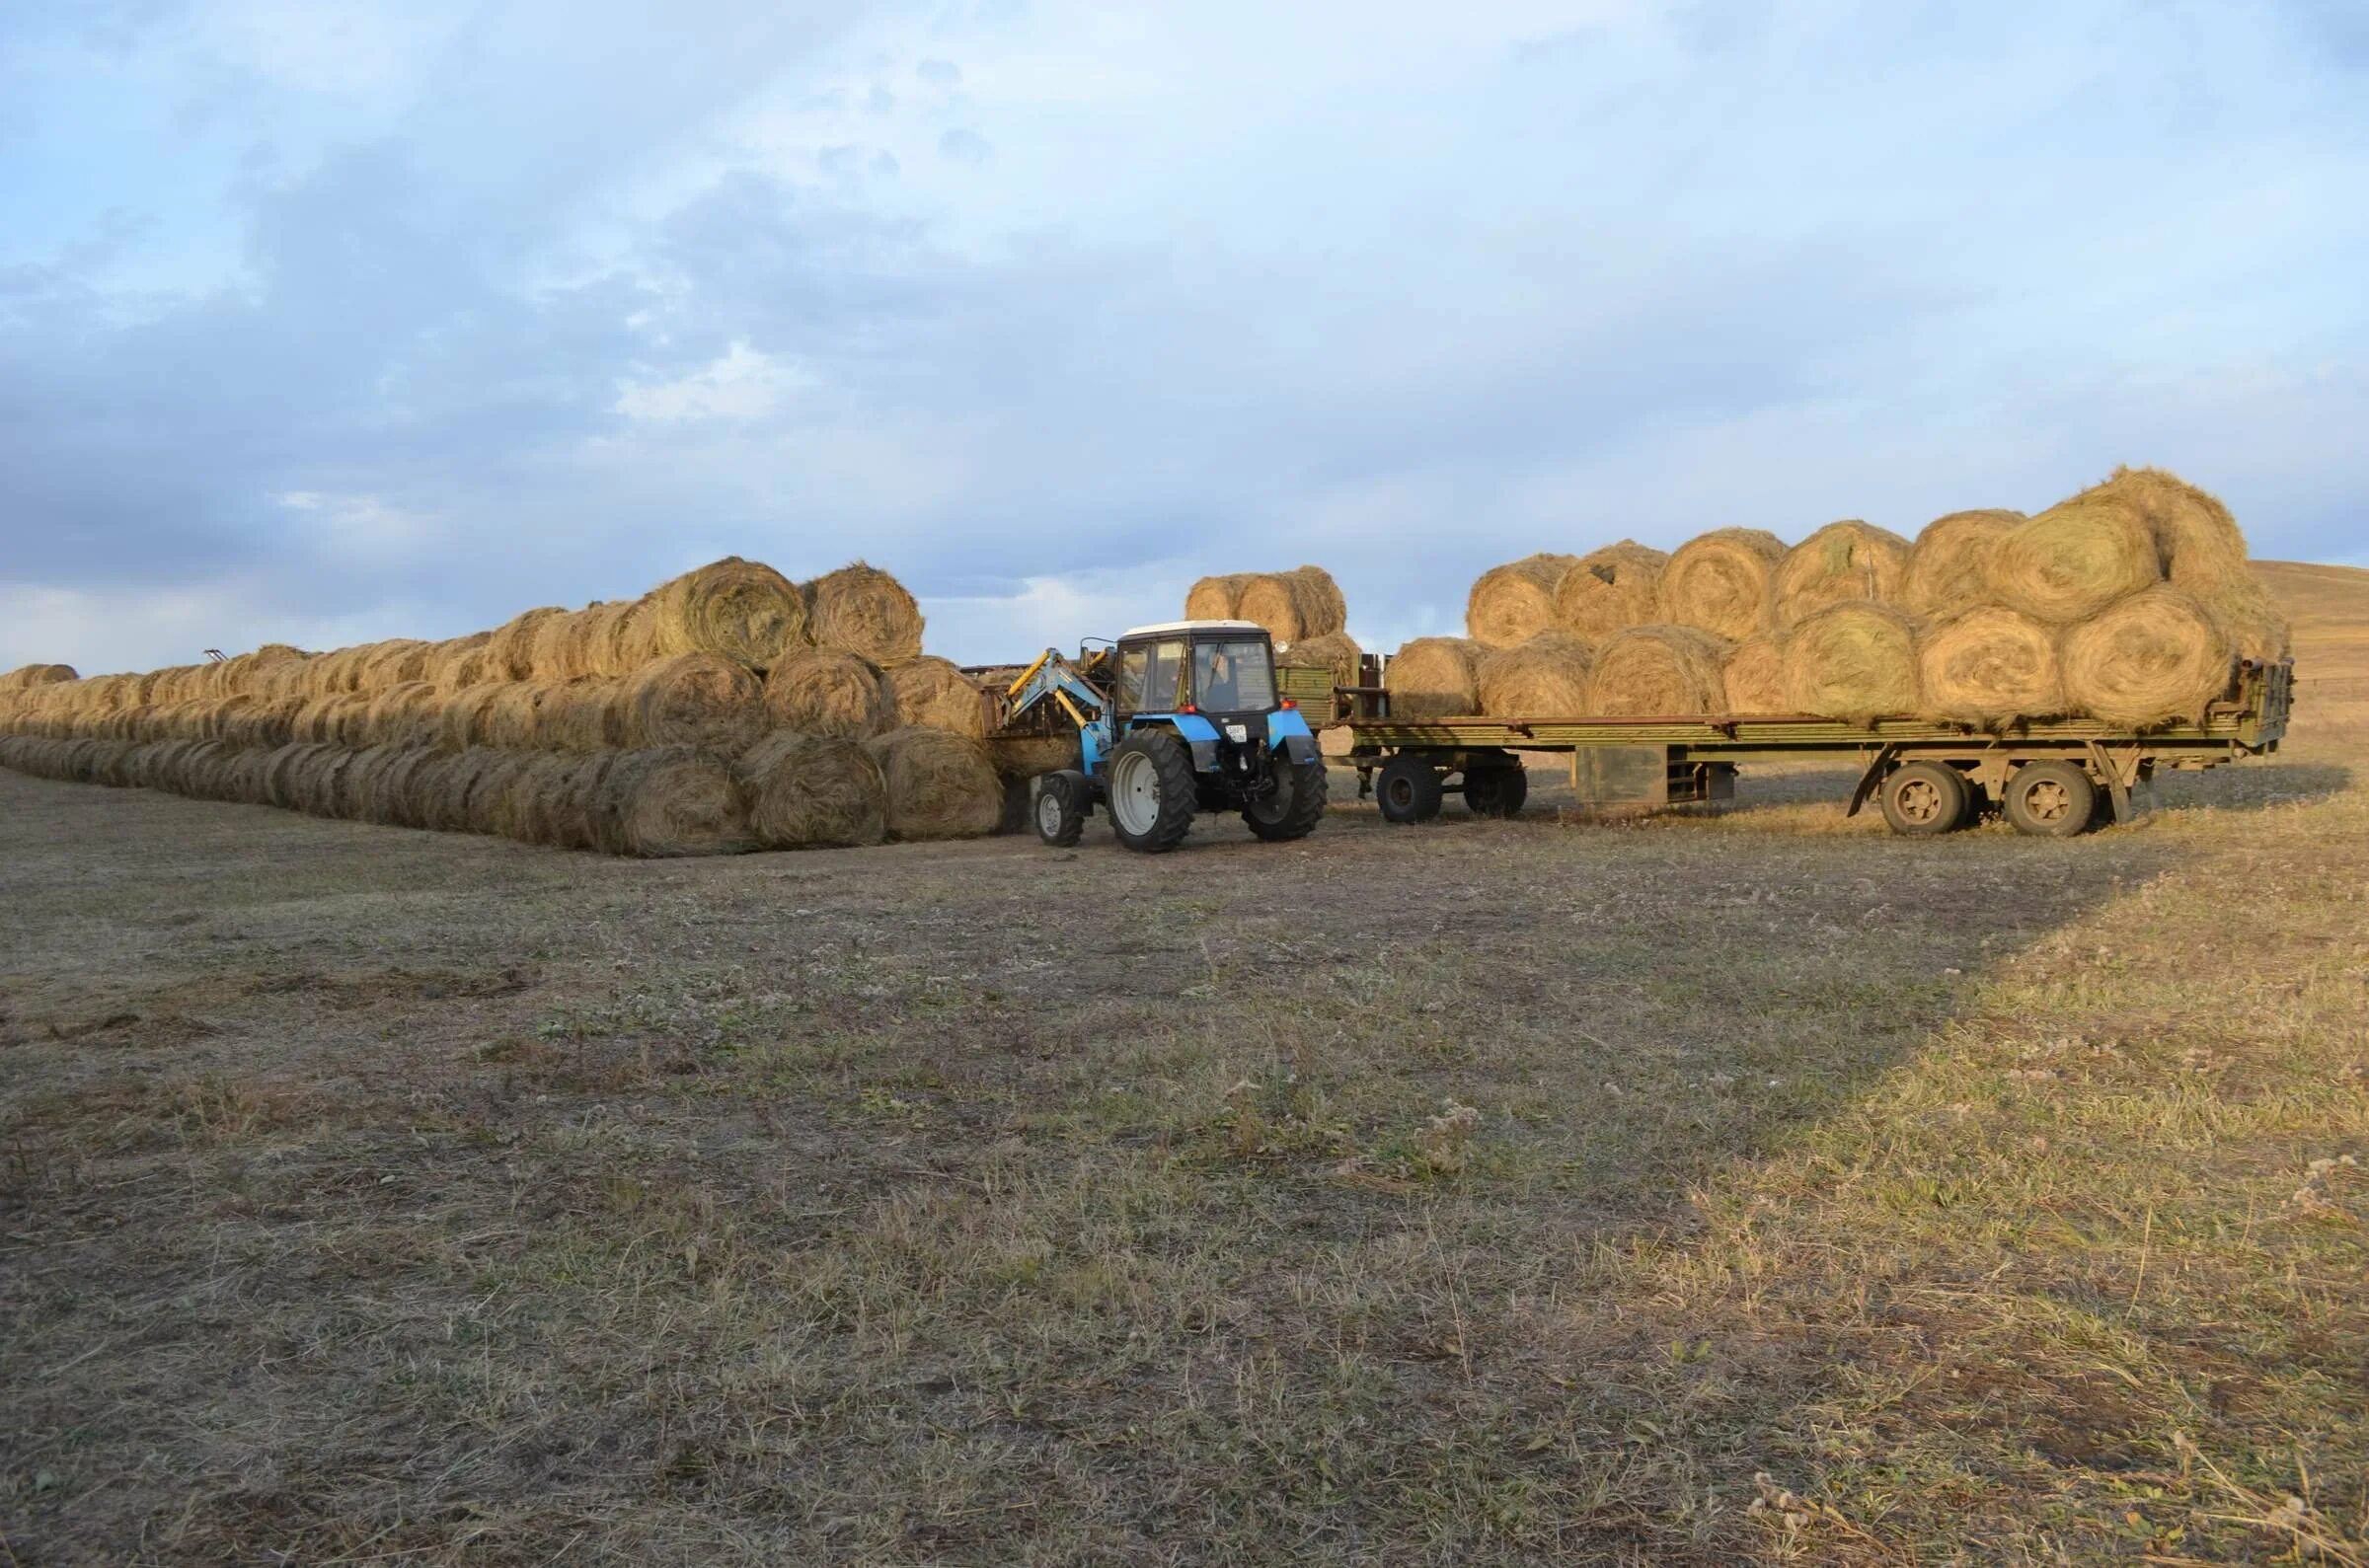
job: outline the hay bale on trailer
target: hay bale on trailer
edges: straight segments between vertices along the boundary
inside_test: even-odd
[[[2161,580],[2160,554],[2146,517],[2130,498],[2098,486],[2008,528],[1988,553],[1985,569],[1988,598],[2051,627],[2069,627]]]
[[[1785,655],[1787,697],[1794,711],[1868,723],[1877,716],[1915,714],[1920,707],[1915,621],[1896,609],[1871,600],[1838,602],[1802,620],[1788,632]]]
[[[2205,708],[2230,687],[2236,653],[2233,635],[2194,595],[2161,584],[2126,598],[2065,632],[2060,648],[2065,695],[2073,709],[2109,723],[2139,728],[2200,718]]]
[[[1911,551],[1908,541],[1889,531],[1855,519],[1829,523],[1790,550],[1778,565],[1773,588],[1778,623],[1788,627],[1831,605],[1862,600],[1888,602],[1897,598],[1907,574]]]
[[[1566,573],[1577,563],[1579,557],[1555,553],[1540,553],[1488,569],[1475,581],[1468,595],[1467,633],[1470,639],[1486,647],[1500,648],[1514,646],[1537,633],[1557,627],[1557,592]]]
[[[1304,637],[1290,643],[1277,645],[1276,661],[1279,665],[1325,668],[1331,672],[1335,686],[1354,686],[1360,684],[1363,650],[1344,631],[1318,636]]]
[[[1402,646],[1386,665],[1384,683],[1393,719],[1420,719],[1477,714],[1480,710],[1478,665],[1485,648],[1469,638],[1437,636],[1416,638]]]
[[[1663,623],[1689,627],[1734,642],[1776,628],[1775,577],[1787,548],[1775,535],[1759,529],[1724,528],[1697,537],[1673,552],[1661,578],[1661,614]]]
[[[1188,590],[1184,607],[1184,618],[1190,620],[1221,620],[1238,618],[1239,596],[1254,576],[1251,572],[1204,576],[1196,580]]]
[[[1723,667],[1728,645],[1721,639],[1693,627],[1663,624],[1632,628],[1608,639],[1596,651],[1588,689],[1588,713],[1610,716],[1676,716],[1719,712],[1725,703]]]
[[[754,847],[743,793],[728,762],[694,747],[673,746],[617,752],[590,796],[593,846],[608,854],[644,858],[680,858],[742,853]]]
[[[760,699],[770,723],[803,733],[865,740],[897,727],[897,704],[888,678],[874,663],[855,653],[834,648],[811,648],[786,655],[772,667],[764,682]]]
[[[1250,574],[1239,589],[1231,618],[1253,622],[1266,629],[1274,641],[1289,642],[1340,633],[1345,629],[1345,599],[1330,573],[1315,565],[1303,565],[1286,571]]]
[[[892,576],[859,560],[803,584],[807,637],[818,646],[854,653],[884,669],[898,666],[921,656],[924,620],[912,595]]]
[[[927,655],[887,673],[892,707],[897,723],[925,725],[982,739],[991,728],[993,705],[985,689],[949,660]]]
[[[612,743],[630,749],[651,749],[682,745],[703,747],[729,755],[739,753],[769,726],[764,684],[743,663],[711,653],[683,653],[644,665],[621,683],[603,683],[613,698]]]
[[[2050,629],[2005,606],[1976,606],[1926,628],[1919,638],[1918,658],[1923,709],[1928,714],[1985,726],[2061,714],[2066,709],[2056,635]]]
[[[942,730],[909,725],[867,740],[866,749],[880,770],[884,786],[886,832],[891,838],[908,841],[977,837],[995,832],[1003,812],[1004,788],[984,748],[976,741]]]
[[[1565,632],[1594,642],[1636,626],[1659,621],[1661,580],[1670,559],[1667,553],[1626,539],[1582,555],[1561,577],[1555,592],[1556,624]]]
[[[1723,660],[1722,673],[1726,712],[1747,715],[1773,715],[1793,712],[1786,687],[1786,637],[1782,632],[1761,632],[1736,643]]]
[[[1949,617],[1985,602],[1989,591],[1986,576],[1987,557],[2010,528],[2025,520],[2023,512],[2004,509],[1976,509],[1949,513],[1928,524],[1911,547],[1907,573],[1898,593],[1898,604],[1909,613],[1923,617]]]
[[[2164,470],[2123,468],[2098,489],[2128,501],[2145,517],[2158,546],[2168,583],[2202,603],[2231,635],[2240,654],[2265,662],[2292,656],[2292,635],[2288,623],[2251,568],[2246,541],[2230,510],[2215,496]]]
[[[1475,674],[1479,711],[1491,716],[1568,716],[1586,713],[1589,699],[1588,684],[1593,665],[1593,646],[1586,640],[1564,631],[1552,629],[1536,634],[1513,647],[1490,650],[1479,659]]]
[[[862,846],[881,843],[886,835],[886,786],[879,765],[860,741],[837,737],[806,735],[779,730],[752,746],[737,760],[736,772],[748,803],[750,827],[760,845],[771,850]]]

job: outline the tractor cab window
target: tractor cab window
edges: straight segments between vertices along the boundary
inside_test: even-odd
[[[1120,649],[1118,709],[1128,712],[1169,710],[1177,706],[1179,677],[1184,665],[1184,643],[1181,640],[1126,645]]]
[[[1235,640],[1198,642],[1194,648],[1193,689],[1198,707],[1213,712],[1263,712],[1274,709],[1274,691],[1268,643],[1260,637]]]

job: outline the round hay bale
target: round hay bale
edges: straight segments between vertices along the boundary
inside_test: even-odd
[[[1785,634],[1765,631],[1735,644],[1723,661],[1722,674],[1726,712],[1747,715],[1768,715],[1792,713],[1785,679]]]
[[[1790,626],[1833,604],[1864,600],[1890,602],[1898,597],[1908,572],[1911,548],[1908,542],[1890,531],[1854,519],[1827,524],[1789,551],[1778,566],[1773,588],[1779,624]]]
[[[534,745],[539,749],[584,753],[609,749],[619,745],[625,718],[623,682],[588,677],[546,688],[533,713]]]
[[[637,623],[645,659],[693,652],[711,653],[764,671],[787,650],[807,642],[811,598],[771,566],[730,556],[663,583],[645,597],[645,616]]]
[[[1586,712],[1598,716],[1677,716],[1718,712],[1725,704],[1723,669],[1727,645],[1717,637],[1693,627],[1659,624],[1628,629],[1599,645],[1590,677]]]
[[[1555,591],[1555,621],[1562,630],[1594,642],[1634,626],[1656,623],[1660,618],[1660,582],[1669,560],[1667,553],[1626,539],[1579,557],[1574,564],[1563,574]]]
[[[886,835],[885,784],[880,768],[861,742],[849,739],[776,731],[740,756],[735,769],[747,800],[751,829],[760,845],[771,850],[880,844]]]
[[[527,651],[532,668],[530,679],[541,684],[557,684],[586,673],[579,662],[585,644],[584,624],[589,611],[562,612],[537,622],[529,637]]]
[[[0,691],[25,691],[38,687],[71,681],[79,678],[75,668],[69,665],[53,663],[38,663],[21,667],[0,678]]]
[[[592,849],[594,797],[608,770],[620,754],[612,751],[580,755],[550,753],[503,753],[516,759],[513,767],[501,771],[498,792],[490,796],[484,809],[495,833],[519,841],[571,849]]]
[[[2231,635],[2194,596],[2161,584],[2126,598],[2065,633],[2061,646],[2062,679],[2070,708],[2109,723],[2141,728],[2195,718],[2230,686],[2235,654]]]
[[[921,656],[924,620],[912,595],[893,576],[858,561],[803,584],[807,635],[815,645],[855,653],[883,668],[891,668]]]
[[[1305,637],[1277,648],[1276,660],[1279,665],[1328,668],[1336,686],[1355,686],[1360,684],[1363,650],[1344,631],[1320,636]]]
[[[1949,513],[1928,524],[1911,547],[1907,573],[1898,594],[1900,607],[1923,618],[1951,616],[1984,602],[1988,592],[1986,573],[1987,557],[2010,528],[2025,520],[2025,513],[2004,509],[1976,509]]]
[[[759,737],[772,722],[766,707],[766,685],[741,662],[714,654],[685,652],[645,665],[616,687],[614,743],[632,750],[692,744],[733,756]]]
[[[1470,639],[1490,648],[1511,647],[1540,632],[1557,627],[1557,594],[1564,575],[1577,563],[1578,557],[1552,553],[1541,553],[1486,570],[1474,583],[1468,596],[1467,630]]]
[[[985,689],[965,675],[950,660],[926,655],[887,674],[895,719],[898,723],[926,725],[976,738],[985,737],[991,726],[992,705]]]
[[[227,737],[240,744],[269,751],[287,744],[294,739],[294,724],[307,700],[293,694],[248,699],[245,709],[228,726]]]
[[[531,680],[535,675],[534,647],[539,629],[544,622],[569,613],[556,605],[525,610],[490,634],[487,649],[490,679],[515,681]]]
[[[1896,608],[1861,599],[1834,604],[1792,627],[1786,645],[1786,683],[1789,706],[1796,711],[1866,723],[1879,716],[1916,714],[1921,709],[1915,622]]]
[[[1238,619],[1239,596],[1255,574],[1233,573],[1200,577],[1191,585],[1184,600],[1184,618],[1189,620],[1219,620]]]
[[[485,631],[435,643],[425,660],[421,678],[448,695],[489,679],[485,672],[490,662],[488,650],[493,635]]]
[[[945,730],[909,725],[870,739],[864,744],[884,780],[886,831],[891,838],[907,841],[977,837],[995,832],[1002,814],[1004,790],[985,749],[978,742]]]
[[[2232,635],[2242,656],[2267,662],[2292,656],[2290,625],[2251,569],[2246,540],[2231,512],[2217,497],[2164,470],[2123,468],[2098,489],[2128,501],[2145,517],[2155,539],[2168,583],[2199,601]]]
[[[505,684],[484,703],[477,719],[482,743],[503,749],[532,750],[540,748],[543,731],[539,718],[540,708],[556,687],[542,682],[511,682]]]
[[[296,789],[296,781],[304,764],[317,748],[304,741],[292,741],[269,752],[266,760],[263,776],[264,798],[267,802],[282,809],[295,810],[302,808],[302,800]]]
[[[288,783],[300,810],[316,816],[331,817],[342,815],[345,774],[349,772],[356,753],[343,746],[314,743],[308,747],[307,754],[294,765]]]
[[[1304,565],[1281,572],[1250,574],[1237,591],[1232,619],[1249,621],[1265,628],[1275,641],[1288,642],[1343,632],[1345,625],[1345,599],[1330,573],[1315,565]]]
[[[890,680],[873,664],[855,653],[829,648],[815,648],[789,653],[775,663],[765,679],[762,694],[763,706],[773,725],[808,734],[863,739],[897,728],[897,706]]]
[[[1552,629],[1535,634],[1514,647],[1490,650],[1481,657],[1475,674],[1480,711],[1492,716],[1571,716],[1589,712],[1588,683],[1594,660],[1591,643],[1568,633]]]
[[[375,696],[400,685],[414,684],[421,679],[432,645],[419,639],[394,638],[372,645],[371,651],[361,659],[355,689]]]
[[[1407,643],[1387,662],[1383,679],[1393,719],[1414,720],[1475,714],[1480,711],[1477,663],[1485,650],[1482,644],[1467,638],[1438,636],[1417,638]]]
[[[1917,641],[1923,709],[1929,714],[1985,726],[2061,714],[2066,709],[2055,632],[2028,618],[2002,606],[1977,606],[1926,628]]]
[[[528,755],[486,748],[474,748],[460,755],[469,761],[469,766],[456,772],[455,779],[466,778],[465,793],[457,803],[463,819],[454,825],[455,830],[492,836],[503,834],[504,826],[501,815],[513,781],[520,773],[532,767],[535,759]]]
[[[1661,579],[1661,610],[1664,623],[1689,627],[1734,642],[1775,628],[1775,577],[1787,551],[1777,536],[1760,529],[1724,528],[1695,538],[1673,552]]]
[[[2147,520],[2130,499],[2098,486],[2007,529],[1988,554],[1985,575],[1989,598],[2053,628],[2073,625],[2161,580],[2159,553]]]
[[[384,687],[374,696],[366,697],[362,729],[369,743],[399,743],[432,738],[438,733],[442,698],[434,686],[420,679]]]
[[[464,688],[446,699],[437,717],[437,741],[444,749],[456,751],[493,744],[490,714],[493,708],[502,700],[512,682],[485,682]]]
[[[742,853],[754,848],[745,798],[730,766],[713,754],[693,747],[677,746],[617,752],[594,796],[592,819],[594,846],[607,854],[649,858],[692,857]]]

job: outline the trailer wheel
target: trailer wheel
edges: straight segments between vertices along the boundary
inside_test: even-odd
[[[2005,789],[2004,814],[2018,831],[2034,836],[2064,838],[2088,832],[2097,809],[2099,791],[2085,771],[2074,763],[2051,760],[2025,764],[2012,775]]]
[[[1525,768],[1516,765],[1467,771],[1463,788],[1464,799],[1469,809],[1477,816],[1508,819],[1518,814],[1527,799],[1527,777]]]
[[[1443,787],[1439,772],[1422,756],[1400,752],[1382,766],[1375,790],[1380,812],[1386,821],[1399,824],[1420,823],[1437,817],[1442,805]]]
[[[1072,847],[1080,841],[1086,820],[1088,787],[1083,775],[1073,770],[1060,770],[1039,777],[1034,807],[1034,821],[1041,840],[1047,845],[1062,848]]]
[[[1108,808],[1115,836],[1123,847],[1143,853],[1162,853],[1174,849],[1187,834],[1197,807],[1195,779],[1184,743],[1171,730],[1147,727],[1130,735],[1110,753],[1107,784]]]
[[[1885,777],[1878,790],[1881,813],[1894,833],[1915,836],[1935,835],[1953,831],[1967,823],[1970,805],[1969,788],[1962,774],[1946,764],[1918,761],[1905,764]]]

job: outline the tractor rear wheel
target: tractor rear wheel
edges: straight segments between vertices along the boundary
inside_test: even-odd
[[[1257,837],[1268,842],[1284,842],[1303,838],[1317,826],[1327,806],[1328,777],[1322,760],[1294,766],[1278,755],[1269,765],[1273,787],[1268,794],[1242,811],[1243,820]]]
[[[1440,811],[1444,791],[1440,775],[1428,760],[1416,754],[1401,753],[1390,758],[1380,769],[1376,786],[1377,803],[1384,820],[1398,825],[1433,820]]]
[[[1114,834],[1123,847],[1143,853],[1163,853],[1175,848],[1187,835],[1198,803],[1188,748],[1178,735],[1166,729],[1142,729],[1130,735],[1113,749],[1108,765],[1107,803]]]

